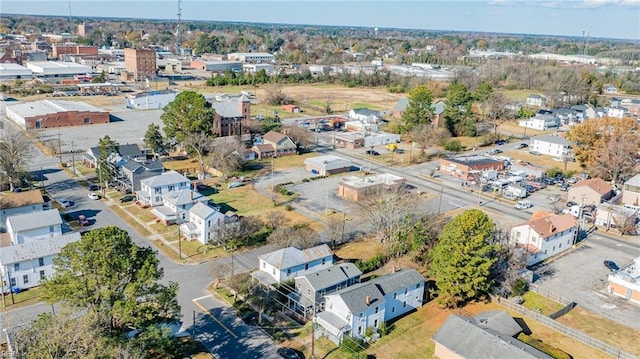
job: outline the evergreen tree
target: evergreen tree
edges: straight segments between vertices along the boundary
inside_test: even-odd
[[[423,85],[421,85],[411,90],[408,97],[408,105],[402,116],[403,123],[408,131],[418,126],[423,124],[427,125],[431,123],[434,115],[432,104],[432,94],[429,88]]]

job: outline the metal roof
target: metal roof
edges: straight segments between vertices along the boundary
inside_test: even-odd
[[[83,102],[75,101],[53,100],[43,100],[13,105],[6,108],[7,112],[12,112],[23,118],[48,115],[63,112],[94,112],[103,113],[107,111]]]
[[[272,252],[260,256],[261,259],[276,268],[281,270],[303,264],[311,262],[315,260],[327,257],[331,257],[334,255],[326,243],[321,245],[303,250],[293,247],[288,247]]]
[[[7,218],[7,225],[15,232],[25,231],[28,230],[46,227],[54,225],[58,225],[62,224],[62,219],[57,208],[44,211],[38,211],[30,213],[11,216]]]
[[[202,219],[206,219],[217,211],[211,207],[207,205],[202,202],[198,202],[190,209],[189,210],[190,214],[192,214]]]
[[[144,184],[152,188],[170,185],[174,185],[182,183],[190,183],[190,180],[188,178],[173,170],[162,173],[157,176],[151,177],[141,181]]]
[[[340,168],[351,167],[352,163],[350,160],[340,157],[333,155],[321,155],[323,156],[312,157],[305,159],[304,164],[309,165],[327,170],[332,170]]]
[[[4,266],[25,261],[57,254],[59,253],[63,247],[72,242],[78,241],[81,237],[80,233],[77,232],[74,232],[49,239],[31,240],[21,244],[16,244],[4,247],[0,251],[0,263]]]
[[[344,282],[346,280],[357,277],[362,275],[362,272],[352,263],[341,263],[328,268],[327,268],[296,278],[297,279],[306,280],[312,288],[316,291]]]
[[[572,146],[573,144],[572,142],[564,138],[558,136],[550,135],[543,135],[533,138],[534,142],[535,141],[551,143],[560,145],[565,146]]]

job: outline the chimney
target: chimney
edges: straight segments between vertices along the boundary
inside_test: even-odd
[[[365,302],[368,307],[371,303],[371,299],[370,296],[366,296],[365,298]]]

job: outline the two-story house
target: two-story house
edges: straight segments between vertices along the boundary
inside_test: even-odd
[[[142,205],[147,206],[158,206],[163,204],[163,196],[171,192],[178,191],[184,189],[189,189],[191,181],[186,177],[173,170],[172,171],[168,171],[156,176],[145,179],[140,182],[141,190],[136,192],[137,201]]]
[[[127,161],[135,159],[144,158],[145,154],[142,152],[137,144],[126,144],[118,146],[116,154],[108,154],[105,158],[111,155],[115,155],[119,156],[122,160]],[[101,156],[101,151],[99,146],[89,148],[85,154],[83,160],[83,164],[88,167],[95,168]]]
[[[330,267],[305,275],[295,277],[295,292],[289,294],[289,304],[297,310],[301,310],[306,314],[311,309],[315,307],[317,312],[324,310],[324,296],[332,293],[360,282],[360,278],[363,273],[352,263],[340,263]]]
[[[196,203],[205,202],[209,199],[200,193],[187,188],[167,192],[162,195],[162,204],[154,207],[150,212],[155,215],[157,219],[167,225],[176,222],[182,223],[186,221],[189,216],[188,212]]]
[[[215,240],[217,229],[224,230],[223,224],[237,221],[237,217],[224,215],[219,211],[219,207],[212,207],[202,202],[197,202],[188,210],[187,215],[186,222],[180,225],[181,232],[189,239],[196,239],[203,244],[207,244],[211,240]]]
[[[550,114],[537,114],[530,118],[519,121],[519,126],[522,127],[545,131],[549,130],[556,129],[560,126],[560,119],[554,115]]]
[[[384,323],[416,309],[422,305],[423,301],[425,280],[415,269],[402,269],[390,274],[375,278],[367,282],[357,284],[325,296],[325,310],[316,315],[316,321],[322,333],[337,344],[341,343],[345,335],[358,338],[364,337],[368,328],[378,329]]]
[[[536,151],[541,154],[553,156],[562,159],[569,159],[573,156],[572,151],[572,142],[562,137],[551,135],[542,135],[533,138],[530,147],[531,151]]]
[[[355,108],[349,111],[348,116],[349,120],[358,121],[365,123],[378,124],[383,122],[383,117],[380,111],[373,110],[366,108]]]
[[[297,154],[297,145],[287,135],[273,131],[268,131],[262,138],[262,143],[253,146],[253,150],[259,159],[266,158],[286,156]]]
[[[61,226],[62,220],[57,209],[14,215],[7,218],[6,225],[8,232],[0,234],[0,275],[2,280],[6,281],[12,287],[23,289],[30,288],[38,285],[41,279],[50,277],[54,272],[53,260],[64,246],[80,239],[80,234],[76,232],[63,234]]]
[[[537,107],[546,106],[547,102],[548,102],[546,98],[543,96],[536,94],[530,94],[526,99],[526,105],[529,106],[533,106]]]
[[[526,265],[532,265],[558,254],[570,248],[574,243],[577,233],[577,222],[571,214],[562,214],[558,215],[541,211],[534,213],[529,221],[511,228],[511,241],[523,250]]]
[[[17,192],[8,192],[0,193],[0,232],[6,232],[6,221],[8,217],[15,215],[42,211],[44,208],[44,200],[40,190],[29,190],[31,191]]]
[[[141,190],[140,181],[144,180],[144,179],[159,175],[165,170],[161,160],[130,160],[123,164],[121,168],[122,177],[122,182],[134,192]]]
[[[262,283],[267,285],[271,285],[285,281],[292,280],[296,277],[327,268],[333,265],[334,260],[333,253],[325,243],[321,245],[302,250],[291,246],[259,256],[259,269],[250,274],[255,278]]]
[[[595,178],[591,179],[584,179],[579,181],[569,188],[568,193],[568,200],[575,202],[581,205],[593,205],[598,206],[602,203],[605,202],[614,197],[615,194],[613,186],[600,178]]]

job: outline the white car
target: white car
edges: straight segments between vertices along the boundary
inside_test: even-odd
[[[62,208],[67,208],[72,206],[72,204],[69,200],[65,199],[60,199],[57,201]]]
[[[100,195],[99,195],[95,193],[92,192],[88,194],[88,197],[93,200],[99,200],[101,198]]]

